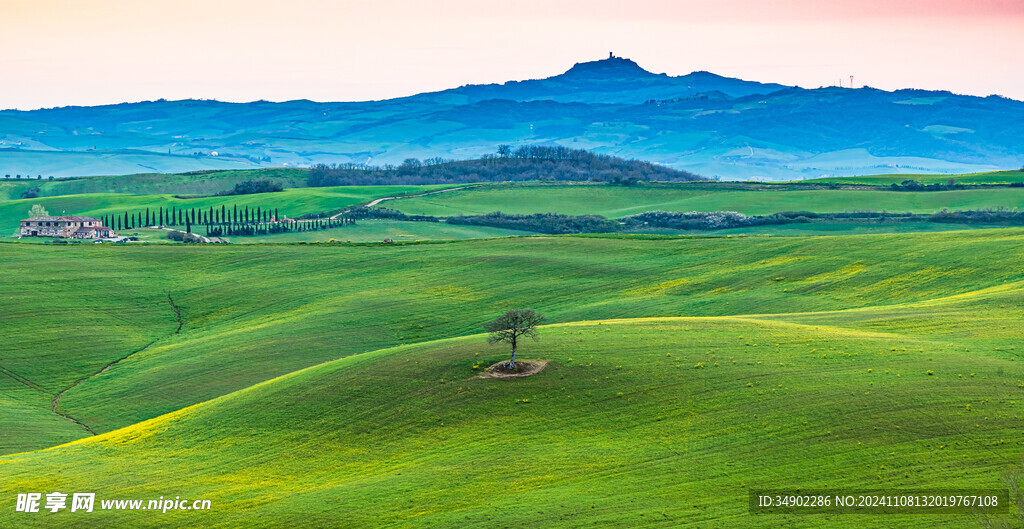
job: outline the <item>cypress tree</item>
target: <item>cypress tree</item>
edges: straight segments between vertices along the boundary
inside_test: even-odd
[[[153,224],[151,224],[150,210],[147,206],[146,210],[145,221],[145,226],[149,226]]]

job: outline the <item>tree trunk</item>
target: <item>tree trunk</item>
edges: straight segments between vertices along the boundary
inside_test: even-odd
[[[517,348],[515,343],[513,343],[512,350],[512,354],[511,359],[509,363],[509,370],[511,371],[515,369],[515,360],[516,352]]]

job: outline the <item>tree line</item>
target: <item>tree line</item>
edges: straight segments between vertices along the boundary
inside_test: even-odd
[[[277,233],[316,231],[354,224],[354,219],[343,217],[298,221],[281,217],[278,208],[240,206],[236,204],[229,208],[225,204],[219,207],[195,208],[162,207],[101,216],[102,224],[116,231],[130,230],[142,227],[157,226],[184,226],[186,234],[193,232],[193,227],[204,227],[206,236],[231,236],[262,235]]]
[[[730,211],[698,212],[676,212],[654,211],[627,216],[620,219],[609,219],[599,215],[587,215],[575,216],[549,213],[535,214],[508,214],[497,212],[480,215],[461,215],[449,217],[413,216],[382,208],[361,208],[358,218],[380,218],[411,221],[444,222],[451,224],[484,226],[548,234],[602,233],[633,232],[647,228],[701,231],[709,231],[734,228],[833,221],[872,220],[900,222],[917,221],[943,223],[1011,225],[1024,225],[1024,212],[1004,210],[943,211],[932,214],[877,212],[853,212],[817,213],[806,211],[791,211],[752,216]]]
[[[499,212],[495,212],[483,215],[447,217],[445,221],[450,224],[487,226],[549,234],[600,233],[608,233],[622,231],[620,223],[598,215],[589,215],[575,216],[547,213],[523,215],[510,215]]]
[[[102,216],[103,225],[116,230],[123,229],[132,229],[157,225],[169,225],[180,226],[188,224],[200,225],[207,224],[240,224],[277,222],[280,217],[277,208],[266,208],[259,206],[251,209],[247,204],[241,208],[237,204],[228,209],[225,204],[219,207],[197,208],[179,208],[175,206],[168,208],[161,207],[156,209],[147,208],[144,210],[132,212],[126,211],[121,214]]]
[[[953,178],[949,178],[945,183],[940,183],[924,184],[915,180],[905,180],[898,184],[894,183],[887,187],[889,190],[896,191],[919,192],[976,189],[995,187],[1008,187],[1015,188],[1024,187],[1024,182],[1010,182],[1009,184],[995,183],[959,184]]]
[[[416,158],[408,158],[400,165],[371,166],[360,164],[315,164],[310,168],[307,178],[307,186],[316,187],[351,185],[422,184],[446,184],[480,182],[540,180],[555,181],[597,181],[628,185],[643,181],[696,181],[705,179],[692,173],[646,162],[596,154],[583,150],[544,146],[522,146],[514,149],[511,145],[500,145],[496,154],[490,154],[478,159],[458,161],[436,158],[423,161]]]

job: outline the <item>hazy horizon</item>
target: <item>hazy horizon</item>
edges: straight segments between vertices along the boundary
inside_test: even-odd
[[[171,4],[135,3],[124,0],[42,0],[31,3],[0,0],[0,42],[5,50],[0,61],[8,81],[0,90],[0,108],[28,109],[169,99],[214,99],[228,102],[309,100],[322,101],[358,101],[387,99],[466,85],[541,78],[562,73],[575,63],[606,58],[609,52],[632,59],[649,71],[676,76],[702,70],[748,80],[814,88],[848,82],[888,90],[912,88],[985,96],[995,94],[1024,101],[1024,71],[1013,67],[1016,50],[1024,49],[1024,4],[1008,0],[871,0],[854,3],[785,0],[768,3],[749,0],[542,1],[523,0],[495,3],[454,0],[432,3],[295,0],[282,9],[277,2],[232,0],[210,1],[185,0]]]

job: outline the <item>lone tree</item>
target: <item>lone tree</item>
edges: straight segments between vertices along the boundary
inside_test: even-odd
[[[545,321],[545,317],[531,309],[514,309],[508,311],[493,321],[486,324],[485,328],[490,334],[487,341],[492,344],[501,343],[509,343],[512,347],[511,361],[507,364],[509,370],[515,370],[515,359],[519,338],[528,336],[536,340],[538,338],[536,327]]]

